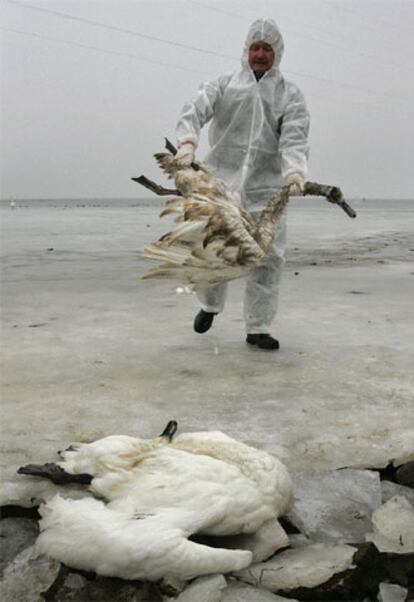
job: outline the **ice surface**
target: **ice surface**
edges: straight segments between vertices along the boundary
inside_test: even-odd
[[[223,590],[221,602],[297,602],[297,600],[292,598],[286,598],[272,593],[266,590],[258,589],[248,585],[237,582],[231,582],[227,588]]]
[[[199,602],[220,602],[223,589],[226,588],[226,578],[222,575],[214,575],[196,579],[186,590],[177,597],[177,602],[192,602],[196,600]]]
[[[408,590],[398,585],[399,584],[381,583],[379,589],[378,602],[404,602],[407,596]]]
[[[39,532],[37,524],[32,520],[28,518],[18,517],[10,517],[6,518],[2,518],[0,522],[0,579],[4,570],[11,561],[22,551],[26,548],[34,544]]]
[[[295,502],[287,517],[300,531],[314,542],[361,543],[365,541],[365,536],[368,531],[372,530],[371,515],[381,504],[381,491],[379,473],[374,471],[347,469],[335,471],[292,473]]]
[[[273,332],[281,342],[281,350],[274,354],[246,346],[242,310],[243,282],[233,282],[225,312],[216,318],[213,330],[203,335],[192,332],[192,320],[199,307],[194,295],[176,294],[178,284],[139,280],[149,267],[138,251],[168,229],[168,220],[158,220],[159,201],[138,205],[79,206],[48,203],[1,208],[3,265],[2,271],[3,373],[1,412],[3,481],[25,481],[28,496],[35,479],[14,475],[20,464],[55,460],[55,452],[72,441],[87,440],[115,433],[154,437],[172,417],[178,420],[180,431],[215,429],[280,456],[292,470],[321,470],[347,466],[385,466],[390,459],[414,452],[413,371],[413,215],[411,203],[354,203],[359,217],[351,221],[339,208],[309,199],[290,205],[287,262],[282,282],[278,316]]]
[[[236,574],[241,580],[250,584],[263,587],[275,592],[293,590],[300,587],[309,588],[314,588],[326,582],[334,575],[355,567],[352,563],[352,559],[357,549],[347,545],[326,544],[318,543],[284,551],[265,563],[254,564]]]

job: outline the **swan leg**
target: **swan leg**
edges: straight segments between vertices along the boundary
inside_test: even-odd
[[[85,473],[79,474],[71,474],[66,471],[55,463],[47,463],[43,465],[30,464],[20,467],[17,471],[17,473],[31,476],[37,476],[49,479],[54,483],[58,485],[62,485],[72,483],[77,483],[87,485],[91,483],[93,476]]]

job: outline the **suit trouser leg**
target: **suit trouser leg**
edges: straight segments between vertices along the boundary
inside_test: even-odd
[[[203,310],[207,312],[215,313],[219,313],[223,311],[227,294],[228,282],[223,282],[201,290],[197,292],[197,297],[200,303]]]
[[[285,262],[284,256],[286,243],[286,211],[281,217],[276,226],[275,234],[269,256],[265,262],[251,271],[246,280],[246,286],[244,300],[244,317],[247,334],[269,334],[270,327],[276,315],[278,304],[279,287],[284,264]]]

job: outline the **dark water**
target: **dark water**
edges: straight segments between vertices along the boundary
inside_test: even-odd
[[[131,208],[135,207],[140,208],[153,206],[158,209],[164,202],[167,197],[147,197],[138,199],[134,198],[96,199],[92,198],[84,199],[30,199],[0,200],[0,209],[46,208],[66,209],[75,208]],[[374,209],[376,208],[385,209],[389,208],[393,210],[409,210],[410,206],[414,211],[414,199],[349,199],[348,201],[356,210],[359,208]],[[300,208],[307,205],[311,202],[315,204],[325,205],[325,201],[318,198],[306,197],[306,199],[295,199],[290,205],[290,209]],[[10,205],[14,202],[14,208]]]
[[[5,200],[0,200],[0,209],[9,208],[17,209],[28,208],[55,208],[59,209],[66,208],[106,208],[116,208],[149,207],[152,205],[158,208],[163,203],[163,199],[155,197],[151,198],[148,197],[139,199],[131,198],[105,199],[95,199],[91,198],[85,199],[29,199],[15,200],[11,201],[11,199]],[[11,203],[14,203],[14,207],[11,207]]]

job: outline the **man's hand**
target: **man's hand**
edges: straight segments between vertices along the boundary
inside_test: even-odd
[[[305,180],[302,174],[298,172],[293,172],[286,176],[285,180],[285,184],[289,187],[289,194],[292,196],[302,196],[304,191]]]
[[[175,157],[176,161],[179,166],[184,168],[186,167],[190,167],[195,157],[195,146],[193,142],[188,141],[181,143]]]

